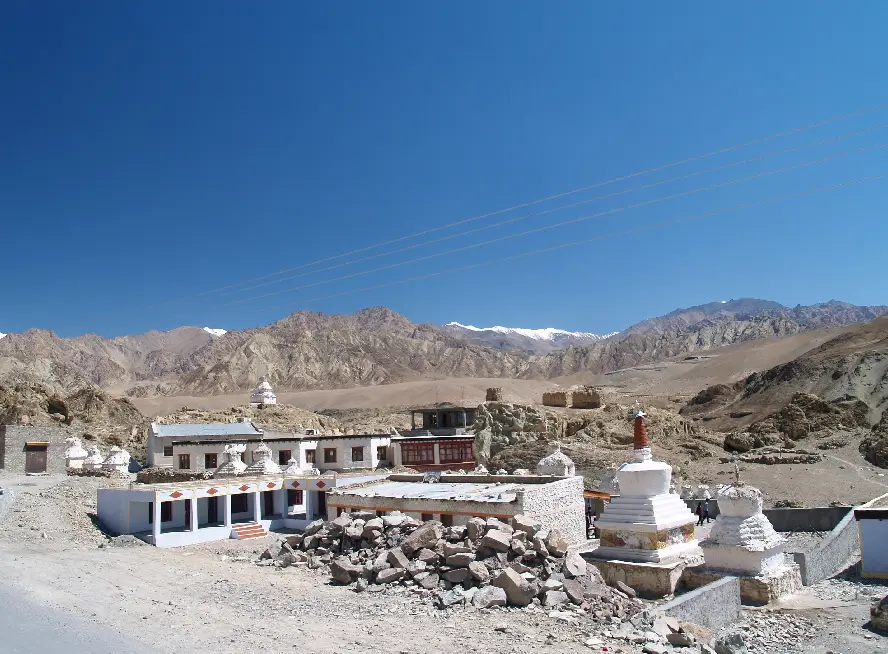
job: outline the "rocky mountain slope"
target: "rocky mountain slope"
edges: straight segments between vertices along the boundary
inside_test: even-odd
[[[888,315],[869,322],[845,328],[832,339],[789,362],[755,374],[733,385],[716,385],[703,391],[681,410],[683,415],[705,419],[711,427],[724,430],[740,428],[764,419],[779,411],[799,393],[813,394],[827,401],[859,400],[866,405],[866,417],[870,425],[878,422],[888,404]]]
[[[106,339],[92,334],[66,340],[42,329],[12,334],[0,340],[0,380],[41,382],[60,393],[95,386],[114,389],[129,388],[131,396],[172,395],[214,395],[246,392],[265,374],[278,390],[343,388],[449,377],[503,377],[523,379],[551,379],[581,373],[599,374],[736,343],[856,322],[888,311],[887,307],[859,307],[837,302],[790,309],[761,300],[742,300],[690,308],[640,324],[614,337],[555,350],[556,335],[552,334],[549,354],[535,354],[511,341],[478,343],[477,331],[468,330],[470,337],[456,329],[415,323],[385,308],[364,309],[352,315],[331,315],[301,311],[262,328],[225,332],[195,327]],[[530,339],[529,335],[512,331],[509,335]]]

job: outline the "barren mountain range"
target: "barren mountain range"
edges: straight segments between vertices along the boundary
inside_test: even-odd
[[[813,306],[788,308],[772,302],[746,299],[694,307],[642,322],[621,333],[582,345],[571,345],[543,354],[530,354],[526,348],[509,341],[482,345],[451,327],[415,323],[385,308],[364,309],[349,316],[300,311],[267,326],[216,335],[205,328],[193,327],[110,338],[89,334],[74,338],[60,338],[50,331],[34,329],[0,339],[0,380],[41,382],[62,393],[95,385],[106,389],[127,390],[132,396],[171,395],[215,395],[249,390],[263,374],[279,389],[343,388],[449,377],[503,377],[523,379],[550,379],[583,372],[601,373],[658,361],[674,356],[767,337],[786,336],[808,330],[855,323],[888,313],[888,306],[861,307],[835,301]]]

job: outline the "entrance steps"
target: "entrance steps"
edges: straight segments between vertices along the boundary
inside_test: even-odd
[[[248,523],[240,523],[232,525],[232,538],[242,540],[266,537],[268,533],[258,522],[250,522]]]

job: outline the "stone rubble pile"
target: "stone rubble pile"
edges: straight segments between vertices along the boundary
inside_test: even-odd
[[[664,637],[646,633],[649,620],[642,614],[646,604],[635,597],[635,591],[623,583],[612,589],[605,584],[598,570],[576,553],[568,553],[568,543],[557,530],[543,530],[537,522],[520,515],[507,524],[496,519],[471,518],[465,526],[444,527],[439,521],[420,522],[397,512],[380,517],[372,513],[343,514],[331,522],[315,521],[302,534],[288,535],[267,549],[259,560],[282,568],[299,563],[315,569],[328,566],[333,583],[350,586],[357,592],[379,592],[392,585],[404,586],[433,601],[441,609],[467,604],[482,609],[498,606],[542,608],[569,622],[584,616],[614,625],[621,632],[617,637],[634,638],[639,642],[666,642]]]
[[[810,619],[794,611],[770,610],[766,609],[758,611],[744,611],[744,621],[732,626],[726,635],[742,636],[746,649],[750,654],[772,654],[776,652],[806,652],[810,647],[805,643],[818,631],[818,625]]]

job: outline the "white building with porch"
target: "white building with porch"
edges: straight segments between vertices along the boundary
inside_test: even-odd
[[[133,484],[128,488],[107,488],[98,490],[97,516],[106,528],[118,534],[131,534],[159,547],[173,547],[231,538],[240,539],[262,537],[270,531],[303,528],[316,519],[327,519],[327,493],[334,488],[384,478],[381,474],[359,475],[297,476],[282,475],[226,476],[218,479],[152,484]]]

